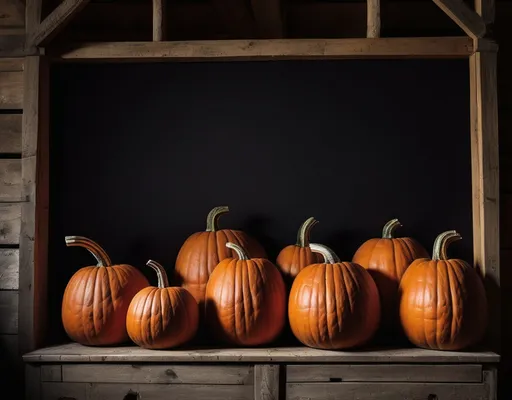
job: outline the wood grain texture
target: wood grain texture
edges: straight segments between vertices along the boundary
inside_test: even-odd
[[[0,245],[18,245],[20,240],[21,214],[21,204],[19,203],[16,204],[12,203],[0,203]]]
[[[83,346],[75,343],[69,343],[40,349],[24,355],[24,361],[29,362],[58,362],[62,363],[75,362],[131,363],[144,362],[186,362],[190,363],[209,362],[288,362],[345,363],[351,362],[382,363],[401,362],[410,363],[428,363],[437,362],[462,364],[467,363],[494,363],[500,361],[500,356],[492,352],[483,351],[465,352],[438,351],[415,348],[395,349],[391,348],[379,349],[367,349],[356,352],[346,351],[334,351],[314,349],[305,347],[253,348],[183,349],[151,351],[134,346],[100,348]]]
[[[0,154],[17,154],[21,153],[21,134],[22,118],[21,114],[0,114]]]
[[[18,293],[15,291],[0,291],[0,334],[18,334]]]
[[[153,41],[161,41],[165,40],[166,36],[166,6],[167,0],[152,0],[153,8]]]
[[[486,32],[486,27],[485,23],[481,17],[461,0],[433,0],[435,4],[449,16],[467,35],[473,38],[480,38],[484,36]]]
[[[473,383],[482,382],[482,366],[477,364],[473,365],[412,365],[408,364],[400,365],[357,365],[288,365],[286,373],[287,382],[291,383],[310,382],[475,382]]]
[[[23,73],[18,71],[19,72],[0,72],[0,109],[11,109],[13,110],[22,109],[23,105]]]
[[[19,249],[0,249],[0,290],[17,290],[19,287]]]
[[[254,373],[255,377],[254,382],[254,400],[280,400],[280,366],[277,364],[257,364],[254,368]]]
[[[124,382],[139,383],[207,384],[221,384],[232,385],[253,384],[253,370],[252,366],[224,365],[213,366],[205,365],[158,365],[128,364],[108,365],[94,364],[78,365],[62,365],[62,382],[85,382],[120,383]]]
[[[380,0],[367,0],[367,38],[379,38],[381,29],[381,5]]]
[[[285,37],[285,22],[284,20],[285,16],[283,10],[284,7],[281,0],[251,0],[252,13],[255,19],[257,32],[258,32],[258,37],[264,39],[273,39]]]
[[[172,59],[178,61],[211,61],[231,60],[236,61],[282,59],[347,59],[403,57],[418,57],[425,58],[466,57],[472,54],[473,44],[470,38],[456,37],[426,38],[330,39],[304,39],[242,40],[176,42],[130,42],[86,43],[73,45],[67,50],[62,50],[52,55],[65,60],[94,60],[127,61],[141,60],[150,61],[162,61],[162,59]]]
[[[19,201],[21,198],[21,178],[22,180],[21,161],[18,159],[0,159],[0,201]]]
[[[24,59],[20,57],[21,58],[1,58],[0,61],[0,72],[10,72],[23,71]],[[2,0],[0,0],[1,3]]]

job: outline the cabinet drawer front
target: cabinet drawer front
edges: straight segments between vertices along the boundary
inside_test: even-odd
[[[422,383],[288,383],[286,391],[286,399],[291,400],[344,400],[348,399],[367,400],[491,400],[488,386],[482,383],[478,384],[428,383],[420,384]]]
[[[47,382],[42,384],[42,400],[123,400],[127,399],[160,400],[194,400],[199,399],[222,400],[248,400],[253,399],[254,393],[253,386],[245,385],[197,385],[147,384],[126,383],[122,384],[84,383],[54,383]]]
[[[157,365],[137,364],[133,365],[127,364],[71,364],[62,366],[62,382],[115,383],[161,383],[184,384],[215,384],[236,385],[253,384],[253,367],[248,365]]]
[[[287,366],[287,382],[291,383],[310,382],[430,382],[482,382],[482,365],[405,365],[359,365],[291,365]]]

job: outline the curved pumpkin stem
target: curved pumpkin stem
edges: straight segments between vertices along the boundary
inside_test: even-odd
[[[393,237],[394,232],[397,228],[402,226],[398,219],[393,219],[389,221],[388,221],[383,228],[382,234],[382,238],[388,239],[392,239]]]
[[[433,253],[432,260],[436,261],[443,260],[448,260],[447,252],[447,246],[455,241],[463,239],[460,234],[454,230],[446,231],[438,235],[434,243]]]
[[[102,247],[92,240],[82,236],[66,236],[65,239],[66,245],[69,247],[77,246],[85,248],[94,256],[97,261],[97,265],[105,267],[110,266],[112,263],[110,258],[106,252]]]
[[[240,246],[236,244],[229,242],[227,242],[225,246],[233,250],[237,253],[238,258],[241,260],[249,260],[249,258],[245,250]]]
[[[310,234],[311,230],[318,222],[314,217],[310,217],[302,224],[298,232],[296,245],[303,248],[309,246],[310,240]]]
[[[218,220],[221,215],[229,212],[229,207],[227,206],[220,206],[212,209],[209,213],[207,217],[207,226],[206,231],[209,232],[213,232],[217,230],[218,230],[218,225],[217,227]]]
[[[158,288],[162,289],[168,287],[169,285],[168,277],[164,268],[161,264],[157,262],[152,260],[148,260],[146,264],[146,265],[150,267],[156,272],[158,280],[158,284],[157,282]]]
[[[310,246],[311,250],[314,252],[320,253],[324,258],[324,262],[328,264],[332,264],[339,263],[342,261],[340,259],[333,250],[328,247],[324,245],[313,243],[311,243]]]

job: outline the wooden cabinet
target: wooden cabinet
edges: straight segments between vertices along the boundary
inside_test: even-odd
[[[276,400],[280,399],[299,400],[374,400],[496,400],[496,365],[500,357],[493,352],[446,352],[417,349],[389,349],[346,352],[325,351],[300,347],[286,348],[178,350],[172,351],[152,351],[134,347],[100,348],[83,347],[75,343],[38,350],[24,356],[27,366],[28,399],[47,400],[186,400],[196,399],[229,400]]]

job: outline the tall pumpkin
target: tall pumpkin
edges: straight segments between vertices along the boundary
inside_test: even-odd
[[[315,218],[310,217],[302,224],[298,232],[296,244],[287,246],[280,251],[276,260],[276,265],[280,270],[286,283],[290,286],[297,274],[305,267],[314,263],[320,263],[322,259],[321,255],[312,251],[309,245],[310,243],[310,234],[311,230],[318,222]]]
[[[455,231],[447,231],[440,234],[435,240],[432,259],[427,258],[415,260],[404,274],[400,286],[400,320],[405,333],[409,340],[418,347],[439,350],[461,350],[477,343],[482,339],[485,333],[488,319],[486,294],[482,280],[475,269],[466,262],[459,259],[448,259],[447,252],[448,245],[454,241],[460,240],[461,236]]]
[[[294,281],[290,292],[288,310],[290,325],[295,337],[306,346],[323,349],[343,349],[359,346],[369,341],[373,336],[378,328],[380,319],[380,306],[378,290],[371,276],[364,268],[357,264],[349,262],[341,262],[337,255],[326,246],[317,244],[309,245],[313,251],[318,252],[324,256],[324,263],[313,264],[303,269],[297,276]]]
[[[253,238],[247,234],[238,230],[224,229],[218,229],[218,218],[229,211],[228,206],[214,207],[209,213],[207,217],[206,231],[201,232],[197,232],[188,237],[181,247],[176,260],[175,268],[176,276],[181,285],[191,293],[199,304],[201,310],[204,306],[204,299],[206,287],[210,275],[219,262],[234,255],[233,251],[226,247],[226,243],[230,242],[238,245],[244,248],[251,257],[257,257],[266,258],[266,253],[263,247]]]
[[[398,326],[398,287],[404,273],[409,266],[415,259],[427,257],[429,256],[427,251],[419,242],[412,238],[408,237],[395,238],[394,233],[396,229],[402,226],[398,219],[394,219],[387,222],[383,229],[381,238],[373,238],[368,240],[360,246],[354,255],[352,261],[362,266],[369,271],[376,284],[379,291],[381,306],[381,321],[382,329],[387,330],[391,330]]]
[[[281,332],[284,326],[286,314],[286,293],[283,278],[274,264],[265,258],[249,258],[248,254],[243,248],[236,244],[228,242],[225,246],[235,251],[239,258],[229,258],[222,260],[213,271],[208,282],[206,290],[206,319],[214,335],[223,342],[235,345],[246,346],[256,346],[272,342]]]
[[[158,279],[157,287],[150,286],[143,289],[135,295],[130,304],[127,314],[126,324],[128,333],[133,342],[141,347],[149,349],[164,349],[179,346],[191,340],[197,332],[199,319],[198,304],[190,293],[182,287],[169,287],[168,277],[163,266],[153,260],[149,260],[146,265],[150,267],[156,272]]]
[[[65,240],[67,246],[79,246],[88,250],[96,259],[98,265],[84,267],[80,269],[72,276],[67,285],[63,295],[61,314],[64,328],[68,336],[74,341],[84,345],[101,346],[120,344],[129,340],[126,328],[126,314],[132,298],[141,290],[150,284],[142,273],[132,266],[125,264],[113,265],[107,253],[95,242],[82,236],[67,236]]]

